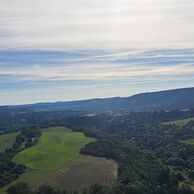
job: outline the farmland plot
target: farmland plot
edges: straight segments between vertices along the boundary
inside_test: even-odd
[[[75,191],[73,190],[82,191],[83,189],[87,189],[92,185],[97,184],[101,184],[105,186],[110,187],[113,185],[116,180],[117,176],[117,164],[113,160],[109,160],[104,158],[93,157],[91,156],[80,155],[79,157],[68,165],[58,171],[50,176],[47,181],[46,184],[51,184],[55,187],[61,189],[65,189],[69,191]]]
[[[30,148],[28,148],[24,150],[15,156],[13,159],[15,162],[25,164],[29,169],[50,170],[56,170],[68,163],[77,157],[79,154],[80,149],[85,145],[93,141],[94,141],[94,139],[86,137],[83,133],[77,132],[73,132],[66,128],[50,128],[48,129],[43,131],[39,141],[38,144]]]

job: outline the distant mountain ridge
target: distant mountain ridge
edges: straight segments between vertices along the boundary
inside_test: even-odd
[[[145,110],[168,109],[181,109],[194,108],[194,87],[190,88],[186,88],[170,90],[156,92],[142,93],[138,94],[128,97],[118,97],[99,99],[84,100],[76,101],[65,102],[43,103],[39,103],[26,105],[10,106],[9,107],[25,108],[30,110],[41,111],[52,110],[75,109],[81,110],[98,112],[111,111],[141,111]]]

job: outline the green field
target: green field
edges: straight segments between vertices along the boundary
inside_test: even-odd
[[[20,133],[14,132],[16,133],[12,133],[1,135],[0,136],[0,153],[3,152],[4,152],[4,150],[12,147],[15,141],[16,136]]]
[[[62,127],[53,127],[55,128],[50,128],[42,130],[42,134],[40,138],[38,143],[34,146],[26,149],[17,154],[13,159],[15,162],[25,164],[28,168],[26,172],[20,176],[17,180],[11,183],[2,189],[0,189],[0,194],[4,194],[7,188],[17,182],[27,182],[33,188],[35,188],[46,181],[48,177],[54,173],[70,163],[79,156],[80,149],[90,142],[95,141],[95,139],[86,137],[83,133],[79,132],[73,132],[69,129]]]
[[[185,140],[181,142],[188,146],[190,147],[188,148],[192,148],[190,149],[194,150],[194,139],[187,139],[189,140]]]
[[[194,121],[194,117],[190,117],[192,118],[184,119],[174,120],[169,122],[165,122],[161,124],[168,125],[173,125],[173,124],[181,127],[182,126],[186,125],[187,124],[191,121]]]
[[[38,144],[30,148],[24,150],[18,154],[13,158],[13,161],[17,163],[25,164],[27,168],[31,169],[48,170],[56,170],[68,163],[74,159],[79,155],[80,149],[86,145],[87,144],[93,141],[93,139],[91,138],[86,137],[83,133],[77,132],[73,132],[66,128],[51,128],[43,131],[39,141]]]

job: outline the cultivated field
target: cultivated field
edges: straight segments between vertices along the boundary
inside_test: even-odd
[[[165,122],[161,124],[168,125],[173,125],[173,124],[181,127],[182,126],[186,125],[187,124],[191,121],[194,121],[194,117],[190,117],[192,118],[184,119],[176,120],[168,122]]]
[[[51,184],[55,187],[60,189],[64,189],[64,188],[69,191],[73,191],[76,190],[81,192],[83,189],[87,189],[92,185],[96,184],[100,184],[104,185],[108,187],[111,187],[115,181],[117,177],[117,165],[114,161],[103,158],[94,157],[90,156],[80,155],[79,157],[68,165],[58,171],[50,176],[49,177],[46,183]]]
[[[66,128],[50,128],[48,129],[43,131],[39,141],[38,144],[30,148],[24,150],[18,154],[13,158],[13,161],[24,164],[30,169],[47,170],[56,170],[63,166],[67,164],[78,156],[79,154],[80,149],[90,142],[94,141],[94,139],[86,137],[83,133],[77,132],[73,132]]]
[[[17,131],[16,133],[12,133],[1,135],[0,136],[0,153],[3,152],[4,152],[4,150],[12,147],[15,141],[15,139],[18,134]]]

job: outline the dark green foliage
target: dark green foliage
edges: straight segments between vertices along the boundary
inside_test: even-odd
[[[15,152],[16,152],[15,149],[11,149],[6,153],[4,153],[0,154],[0,187],[1,187],[16,179],[17,179],[20,174],[24,173],[25,169],[25,166],[21,165],[18,165],[11,160]]]
[[[20,151],[21,149],[21,147],[25,140],[25,138],[24,134],[20,133],[16,138],[16,140],[13,146],[13,149],[17,151]]]
[[[181,187],[179,189],[178,194],[193,194],[193,193],[189,185],[186,185],[185,184],[181,185]]]
[[[90,189],[90,193],[93,194],[104,194],[105,193],[104,188],[102,185],[93,185]]]
[[[24,138],[38,138],[41,134],[41,132],[36,128],[31,128],[29,129],[23,129],[21,133],[26,137]]]
[[[190,170],[188,176],[191,180],[194,180],[194,171],[192,170]]]
[[[118,138],[108,136],[104,138],[85,146],[85,148],[80,152],[87,154],[95,156],[106,157],[111,158],[117,161],[119,165],[119,172],[120,182],[123,186],[119,185],[114,189],[118,192],[120,192],[120,186],[122,189],[123,194],[132,193],[147,193],[154,192],[158,187],[166,185],[165,189],[168,190],[172,185],[176,187],[178,182],[175,176],[171,174],[169,170],[162,165],[155,157],[155,156],[148,152],[144,151],[140,151],[128,142]]]
[[[7,191],[8,194],[78,194],[80,193],[76,191],[70,192],[66,192],[64,189],[63,191],[57,190],[48,185],[42,185],[40,186],[34,191],[31,190],[27,183],[18,183],[10,187]],[[89,191],[85,190],[81,193],[84,194],[110,194],[106,188],[101,185],[93,185],[89,190]]]
[[[35,194],[60,194],[60,192],[55,190],[51,187],[46,185],[43,185],[39,187],[35,192]]]
[[[7,191],[8,194],[32,194],[32,192],[30,188],[27,183],[17,183],[19,184],[15,184],[15,185],[10,187]]]

